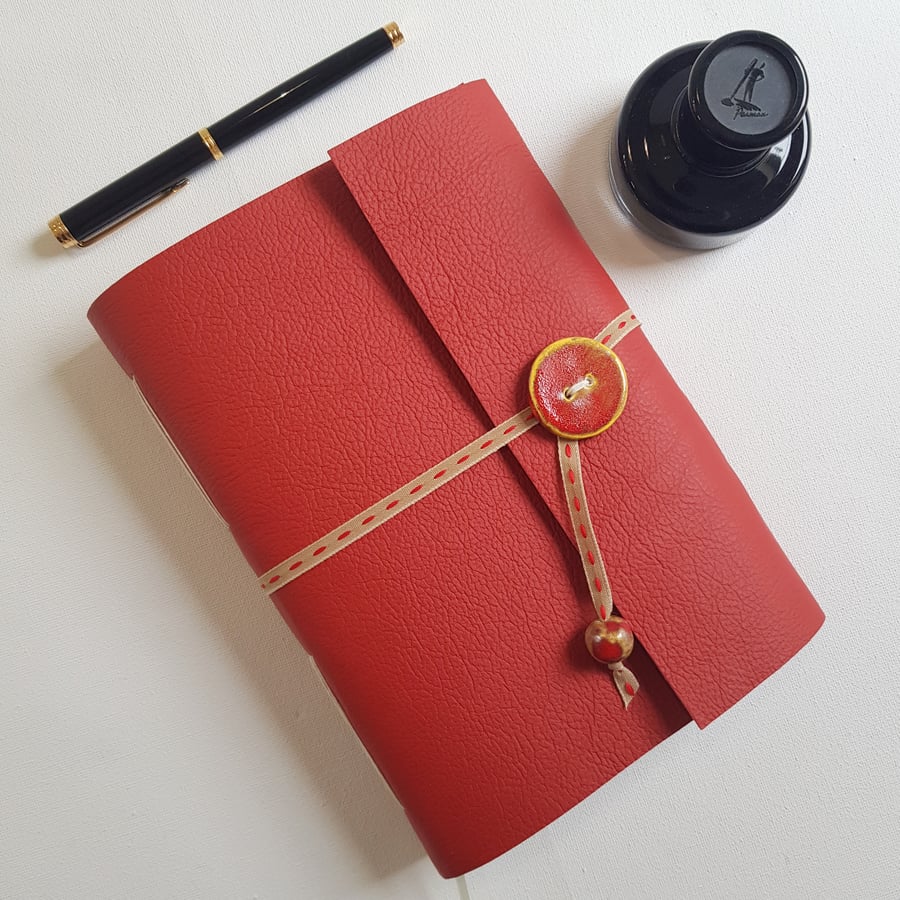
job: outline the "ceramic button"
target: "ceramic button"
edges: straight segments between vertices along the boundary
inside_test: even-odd
[[[597,435],[612,425],[624,409],[627,396],[627,377],[620,359],[613,351],[598,341],[589,338],[571,337],[554,342],[542,351],[534,361],[529,378],[529,390],[532,406],[541,423],[554,434],[567,439],[581,439]]]

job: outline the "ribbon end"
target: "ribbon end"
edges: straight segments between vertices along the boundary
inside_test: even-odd
[[[624,708],[627,710],[630,704],[635,697],[640,687],[636,677],[632,672],[620,663],[612,671],[613,679],[616,687],[622,700]]]

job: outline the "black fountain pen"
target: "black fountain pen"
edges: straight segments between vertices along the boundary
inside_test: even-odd
[[[396,23],[392,22],[337,52],[259,97],[211,126],[204,128],[51,219],[48,224],[53,234],[64,247],[86,246],[187,184],[187,175],[196,169],[222,157],[231,148],[294,110],[403,42],[403,36]]]

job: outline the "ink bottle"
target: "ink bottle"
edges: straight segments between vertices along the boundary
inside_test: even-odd
[[[807,167],[810,143],[806,74],[798,55],[781,39],[761,31],[738,31],[711,42],[694,43],[669,52],[647,68],[635,82],[624,101],[610,148],[610,179],[619,204],[641,228],[665,242],[693,249],[712,249],[733,242],[776,213],[793,194]]]

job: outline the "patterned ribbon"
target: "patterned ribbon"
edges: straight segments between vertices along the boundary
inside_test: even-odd
[[[269,595],[317,566],[462,473],[507,445],[540,422],[531,408],[520,411],[395,491],[259,576],[259,586]],[[613,611],[612,594],[588,508],[581,467],[579,441],[558,438],[558,453],[567,505],[593,604],[601,621],[606,622]],[[626,310],[594,338],[611,349],[640,324],[632,310]],[[637,678],[620,662],[608,664],[615,684],[626,708],[639,688]]]
[[[570,517],[592,602],[600,620],[606,623],[613,611],[612,592],[590,514],[581,468],[580,442],[558,438],[557,443],[559,463]],[[615,684],[626,709],[639,689],[637,678],[622,662],[608,663]]]

